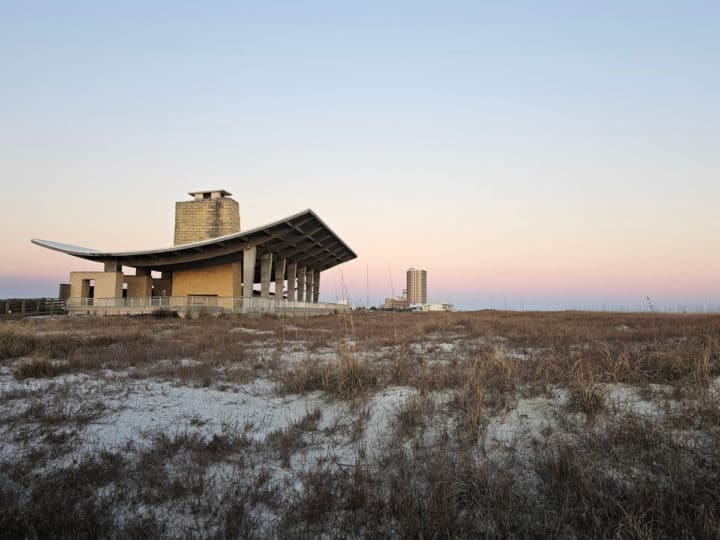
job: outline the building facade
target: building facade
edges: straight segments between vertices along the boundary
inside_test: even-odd
[[[410,305],[427,303],[427,272],[424,270],[412,268],[407,271],[407,300]]]
[[[409,308],[409,303],[407,298],[403,296],[404,297],[397,297],[385,298],[383,308],[389,310],[403,310]]]
[[[161,308],[183,312],[301,313],[318,314],[348,309],[341,304],[320,304],[319,299],[321,272],[355,258],[355,253],[310,209],[265,226],[241,232],[239,206],[226,190],[190,192],[191,200],[176,203],[174,247],[122,252],[105,252],[43,240],[32,239],[36,245],[103,264],[103,271],[71,272],[68,288],[68,308],[71,313],[120,314],[147,313]],[[134,274],[124,274],[123,267],[135,268]]]
[[[436,303],[432,304],[423,305],[420,309],[420,311],[427,312],[435,312],[439,311],[450,312],[456,311],[453,305],[448,303]]]

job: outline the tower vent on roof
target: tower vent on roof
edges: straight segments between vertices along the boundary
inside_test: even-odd
[[[188,193],[194,200],[177,202],[175,210],[175,224],[174,245],[181,245],[210,239],[240,232],[240,215],[238,202],[231,198],[231,193],[225,190],[220,189],[216,190],[196,191]]]

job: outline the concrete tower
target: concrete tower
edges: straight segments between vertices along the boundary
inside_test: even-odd
[[[407,297],[409,304],[427,304],[427,272],[424,270],[412,268],[407,271]]]
[[[240,215],[238,202],[229,197],[233,194],[223,190],[214,190],[210,191],[200,191],[188,193],[194,200],[177,202],[175,213],[175,223],[174,244],[179,245],[191,243],[240,232]]]

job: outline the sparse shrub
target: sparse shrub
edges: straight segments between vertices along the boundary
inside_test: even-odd
[[[96,496],[96,489],[120,479],[124,461],[115,454],[105,453],[81,462],[77,466],[58,470],[36,477],[24,487],[3,481],[0,484],[0,527],[3,536],[15,538],[61,537],[92,538],[102,536],[113,529],[114,520],[111,500]]]
[[[105,349],[114,343],[131,341],[132,336],[120,333],[114,334],[106,333],[99,335],[79,336],[71,333],[46,335],[27,335],[14,331],[0,331],[0,360],[29,356],[37,358],[56,359],[67,359],[73,354],[79,352],[87,353]]]
[[[570,373],[568,381],[568,387],[570,392],[568,405],[571,409],[580,411],[590,416],[605,408],[605,401],[598,384],[597,376],[593,371],[585,362],[578,361],[573,367]]]
[[[308,413],[296,423],[284,429],[280,429],[273,432],[268,435],[267,440],[268,446],[279,453],[281,462],[284,467],[289,467],[292,455],[305,446],[303,436],[304,432],[316,429],[318,423],[322,415],[319,407]]]
[[[345,399],[353,399],[375,387],[377,383],[377,377],[367,360],[361,359],[355,354],[340,350],[338,363],[329,365],[324,378],[324,389],[333,396]]]
[[[400,385],[398,386],[408,385],[414,378],[414,376],[418,369],[418,364],[411,359],[411,354],[409,348],[403,347],[397,354],[393,356],[389,364],[389,369],[388,382],[393,385]]]
[[[505,405],[514,398],[520,376],[520,370],[521,362],[515,359],[509,358],[499,346],[495,345],[488,358],[481,362],[473,366],[474,371],[479,369],[482,373],[475,375],[484,378],[486,388],[495,398],[495,405],[500,406]]]
[[[118,532],[117,537],[120,538],[161,538],[166,532],[167,526],[154,512],[150,514],[141,514],[134,517],[122,526]]]
[[[307,355],[295,368],[283,370],[278,388],[278,391],[283,394],[302,394],[314,391],[325,389],[324,367]]]
[[[585,430],[578,432],[576,445],[545,449],[535,462],[535,471],[541,480],[541,496],[547,505],[543,513],[545,521],[562,536],[703,538],[716,537],[720,521],[719,507],[714,501],[720,466],[720,453],[716,448],[691,446],[652,422],[629,415],[617,418],[602,430]]]
[[[312,391],[321,390],[334,397],[345,399],[353,399],[373,388],[377,385],[378,379],[374,371],[367,360],[361,359],[353,353],[341,350],[338,355],[338,361],[323,365],[311,360],[309,356],[293,369],[285,371],[282,376],[278,389],[282,393],[304,393]]]
[[[356,443],[361,440],[372,414],[371,406],[367,403],[365,403],[355,408],[355,417],[350,425],[351,429],[351,442]],[[365,453],[365,447],[361,447],[358,452]]]
[[[246,508],[248,504],[248,496],[244,490],[235,496],[229,503],[224,511],[222,518],[223,526],[223,531],[222,538],[226,539],[245,538],[243,539],[258,537],[259,521],[256,517],[251,515]]]
[[[720,394],[716,391],[699,391],[692,387],[681,387],[685,390],[693,392],[692,399],[685,395],[681,396],[682,402],[674,413],[668,416],[666,422],[669,427],[681,430],[696,430],[706,436],[716,440],[720,444]]]
[[[21,380],[31,378],[43,378],[54,377],[68,370],[68,363],[57,363],[44,358],[35,358],[30,361],[22,364],[14,371],[14,378]]]
[[[36,349],[36,340],[31,337],[14,332],[5,331],[0,333],[0,360],[15,358],[29,355]]]
[[[614,383],[631,383],[638,382],[641,377],[639,370],[639,362],[634,362],[628,350],[616,351],[609,344],[604,344],[602,348],[603,352],[601,363],[604,369],[604,378]]]
[[[437,390],[443,387],[446,378],[447,370],[437,366],[430,366],[425,362],[419,362],[415,367],[413,375],[403,384],[413,386],[418,389],[421,394],[425,394],[434,390]]]
[[[291,456],[304,446],[303,434],[301,430],[290,428],[274,431],[268,435],[267,440],[269,447],[278,452],[282,466],[286,468],[290,468],[290,460]]]
[[[321,469],[316,469],[305,474],[303,479],[304,493],[302,500],[302,504],[296,507],[299,511],[299,517],[304,521],[311,524],[319,524],[326,513],[332,510],[335,505],[335,494],[333,490],[333,481],[327,477],[327,473]]]
[[[299,537],[316,535],[326,529],[328,523],[333,523],[338,536],[421,538],[505,537],[528,535],[532,524],[530,510],[533,506],[530,497],[516,485],[513,475],[488,463],[481,463],[468,451],[436,446],[410,451],[392,443],[380,456],[377,468],[361,464],[349,470],[318,468],[306,477],[305,494],[296,501],[281,527],[281,534]],[[539,528],[535,535],[542,535],[543,528]]]
[[[701,387],[707,387],[712,375],[716,373],[718,368],[718,359],[720,355],[720,348],[717,339],[707,337],[702,351],[697,355],[694,363],[693,376],[694,382]]]
[[[434,400],[425,394],[413,394],[408,397],[403,405],[399,409],[396,414],[396,419],[397,423],[396,432],[403,438],[412,437],[424,431],[427,426],[428,416],[431,415],[434,409]]]
[[[720,401],[718,392],[720,317],[713,315],[566,313],[509,313],[488,311],[458,314],[355,314],[349,325],[346,317],[282,320],[227,317],[177,320],[140,317],[55,319],[32,322],[0,321],[0,352],[3,358],[29,357],[13,363],[19,377],[104,369],[128,371],[128,383],[111,382],[118,401],[140,381],[153,377],[179,384],[230,385],[259,377],[277,377],[277,391],[300,393],[317,391],[352,403],[332,403],[334,424],[318,432],[322,408],[312,409],[295,423],[268,435],[266,443],[252,442],[250,431],[229,427],[220,434],[206,435],[214,423],[199,413],[186,419],[197,431],[174,433],[172,425],[149,438],[149,445],[129,443],[120,454],[96,452],[91,461],[81,457],[95,430],[83,428],[115,409],[96,381],[80,388],[99,393],[72,393],[71,384],[8,384],[0,399],[7,412],[0,421],[2,441],[23,447],[0,464],[0,537],[323,537],[457,538],[462,537],[715,537],[720,529],[720,506],[715,495],[720,476]],[[396,412],[388,428],[382,415],[370,417],[384,396],[374,395],[371,406],[363,398],[390,384],[419,389]],[[605,407],[602,389],[615,383],[631,384],[632,408]],[[515,431],[517,445],[478,445],[487,424]],[[304,340],[308,356],[295,366],[284,363]],[[386,435],[365,451],[367,429]],[[231,414],[245,414],[242,394]],[[596,416],[591,424],[570,410]],[[557,406],[565,390],[569,396],[567,408]],[[503,417],[522,396],[522,407]],[[420,354],[407,344],[416,343],[423,336]],[[539,416],[551,424],[537,432]],[[437,437],[424,436],[429,427],[438,428]],[[512,355],[531,347],[532,355]],[[340,449],[333,458],[326,448]]]
[[[461,429],[462,436],[474,444],[480,435],[480,428],[484,424],[485,416],[486,372],[481,360],[476,360],[468,364],[464,372],[464,381],[456,398],[455,402],[459,415],[459,421],[458,425]]]
[[[166,308],[158,308],[151,313],[151,316],[157,319],[179,318],[179,314],[177,310]]]
[[[44,428],[53,428],[64,425],[70,425],[75,428],[83,426],[97,419],[105,413],[107,408],[103,401],[70,400],[63,396],[54,396],[54,399],[45,401],[36,399],[29,403],[28,407],[14,419],[33,423]]]

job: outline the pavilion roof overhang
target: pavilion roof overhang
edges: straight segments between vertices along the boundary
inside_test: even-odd
[[[323,271],[358,257],[356,253],[325,224],[313,211],[309,209],[264,226],[242,232],[197,242],[158,249],[133,251],[109,252],[32,238],[32,243],[50,249],[92,261],[106,263],[116,263],[131,267],[148,267],[159,271],[203,267],[242,260],[243,249],[256,246],[258,255],[256,267],[260,264],[260,255],[267,253],[296,262],[298,266]]]

